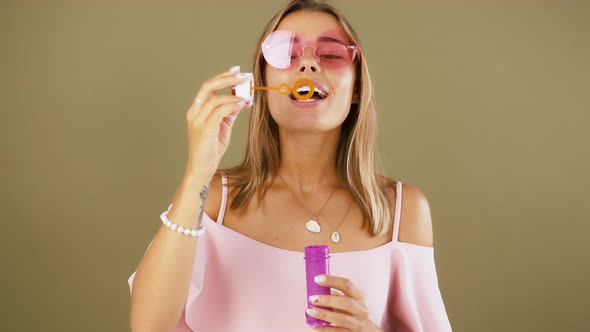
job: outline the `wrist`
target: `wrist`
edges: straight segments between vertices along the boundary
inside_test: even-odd
[[[204,185],[208,186],[212,179],[214,175],[214,174],[211,175],[204,172],[194,171],[189,171],[187,170],[184,175],[183,179],[183,183],[190,186],[195,186],[199,188],[200,188]]]

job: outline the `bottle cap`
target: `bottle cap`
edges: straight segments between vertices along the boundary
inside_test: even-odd
[[[330,258],[329,251],[329,246],[325,245],[309,245],[311,246],[306,246],[304,249],[305,256],[303,257],[307,260],[311,259],[314,260],[324,260],[328,258]]]

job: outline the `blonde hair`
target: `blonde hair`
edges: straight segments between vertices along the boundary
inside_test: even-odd
[[[372,86],[367,65],[363,56],[363,52],[359,50],[356,65],[356,80],[354,87],[357,102],[351,104],[349,114],[342,124],[336,159],[336,173],[362,211],[364,228],[368,224],[373,235],[383,235],[387,231],[392,219],[385,191],[386,186],[390,185],[394,188],[393,181],[381,176],[376,173],[374,148],[378,141],[377,123]],[[228,176],[234,196],[230,209],[235,210],[246,208],[255,194],[261,202],[274,177],[277,173],[280,162],[279,139],[279,127],[270,114],[266,93],[256,93],[253,108],[249,114],[248,137],[245,157],[239,165],[218,171]],[[336,18],[355,43],[360,46],[357,36],[349,23],[332,5],[316,0],[292,0],[269,21],[259,39],[257,46],[275,29],[286,16],[297,11],[318,11],[330,14]],[[254,84],[264,86],[266,82],[264,72],[265,61],[258,46],[254,58]],[[381,155],[379,154],[379,165],[381,169]]]

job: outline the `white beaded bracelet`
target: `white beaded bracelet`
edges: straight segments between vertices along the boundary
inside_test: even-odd
[[[193,229],[185,228],[181,226],[179,226],[168,219],[167,215],[170,210],[172,206],[172,204],[171,203],[167,210],[162,213],[160,217],[161,220],[164,225],[172,230],[185,235],[194,237],[198,237],[204,234],[205,233],[205,229],[203,225],[201,225],[199,229]]]

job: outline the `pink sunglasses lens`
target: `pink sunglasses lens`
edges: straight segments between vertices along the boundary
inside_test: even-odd
[[[271,66],[281,69],[289,68],[291,66],[293,47],[295,36],[293,32],[285,30],[277,30],[268,35],[264,42],[262,44],[262,52],[265,59]]]
[[[353,62],[353,53],[345,45],[335,42],[322,42],[317,44],[316,49],[316,55],[319,59],[320,63],[320,66],[333,69],[343,68]]]

